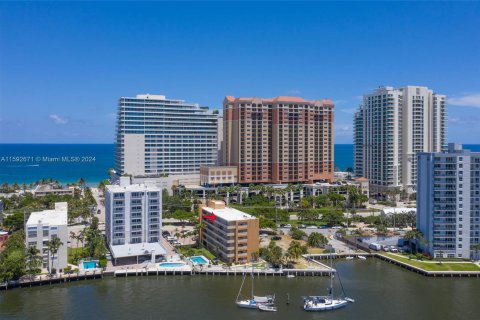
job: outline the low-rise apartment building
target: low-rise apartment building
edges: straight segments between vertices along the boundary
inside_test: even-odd
[[[208,200],[206,206],[199,206],[199,219],[205,226],[200,233],[200,240],[206,248],[215,252],[220,259],[228,263],[232,263],[241,264],[246,263],[258,256],[259,246],[259,220],[252,216],[236,209],[225,207],[224,201],[212,200]]]
[[[37,185],[33,191],[33,195],[36,197],[44,196],[49,195],[67,195],[74,196],[75,189],[74,187],[62,188],[58,188],[52,185],[48,184],[44,185]]]
[[[231,185],[237,183],[238,179],[238,170],[236,166],[200,166],[200,184],[203,186]]]
[[[42,256],[42,268],[50,271],[51,267],[61,272],[67,265],[67,253],[68,231],[67,223],[68,213],[68,204],[64,202],[55,203],[55,210],[46,210],[39,212],[32,212],[26,224],[26,246],[29,247],[33,246],[37,248]],[[59,238],[62,244],[59,248],[57,253],[53,254],[48,250],[48,242],[55,238]]]

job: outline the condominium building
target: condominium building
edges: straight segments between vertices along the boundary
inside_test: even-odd
[[[445,142],[445,95],[439,95],[426,87],[412,86],[407,86],[402,88],[380,87],[371,93],[364,95],[362,104],[354,117],[354,168],[356,177],[365,177],[370,180],[370,193],[383,193],[389,190],[403,188],[410,193],[415,192],[417,171],[416,156],[418,152],[441,152]]]
[[[455,258],[468,258],[480,259],[480,251],[474,247],[480,244],[480,153],[476,153],[462,149],[461,145],[449,143],[447,152],[441,153],[419,153],[418,158],[417,218],[417,228],[422,232],[425,239],[423,246],[431,255]]]
[[[55,210],[46,210],[38,212],[32,212],[26,224],[26,246],[29,247],[33,246],[37,248],[42,256],[42,268],[50,271],[51,267],[60,272],[67,266],[67,255],[68,229],[67,225],[68,213],[68,206],[67,202],[55,203]],[[59,238],[62,244],[56,253],[53,253],[48,250],[48,242],[55,238]]]
[[[332,180],[334,171],[333,130],[333,114],[334,104],[329,100],[306,100],[302,98],[281,96],[269,99],[259,98],[235,98],[228,95],[224,100],[224,165],[238,167],[238,182],[243,184],[256,183],[283,183],[312,182],[322,180]]]
[[[217,254],[222,261],[233,263],[246,263],[258,256],[259,248],[259,220],[252,216],[236,209],[225,207],[224,201],[212,200],[208,200],[206,206],[199,206],[199,220],[205,224],[205,228],[200,233],[200,240],[204,246]]]
[[[231,166],[230,167],[224,166],[200,166],[200,185],[204,186],[208,186],[227,185],[236,184],[238,180],[238,172],[237,167]]]
[[[111,251],[115,263],[118,263],[118,259],[131,258],[137,259],[142,256],[147,255],[161,255],[166,253],[160,243],[161,239],[162,217],[162,193],[161,189],[154,185],[146,184],[130,184],[130,177],[121,177],[119,185],[110,185],[106,186],[105,199],[105,210],[106,214],[105,225],[107,241]]]
[[[120,98],[117,117],[116,140],[116,151],[115,164],[117,173],[135,175],[186,174],[194,172],[198,173],[200,165],[216,165],[218,156],[217,142],[217,129],[218,115],[209,112],[207,108],[180,100],[168,99],[162,95],[141,94],[134,97],[124,97]]]

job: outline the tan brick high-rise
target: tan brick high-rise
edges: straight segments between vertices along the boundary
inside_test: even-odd
[[[318,100],[310,101],[302,98],[281,96],[269,99],[255,98],[235,98],[228,95],[224,100],[224,165],[238,167],[238,182],[243,184],[252,183],[292,183],[303,182],[310,183],[323,179],[332,181],[334,174],[333,125],[334,118],[333,114],[334,104],[329,100]]]

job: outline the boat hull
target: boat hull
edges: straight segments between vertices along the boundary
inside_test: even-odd
[[[348,303],[348,301],[343,299],[334,299],[319,297],[311,297],[313,298],[309,298],[305,299],[304,306],[304,310],[307,311],[326,311],[338,309],[345,307]]]
[[[259,305],[258,303],[257,303],[253,300],[244,300],[242,301],[237,301],[236,304],[238,307],[243,308],[254,309],[258,309]]]

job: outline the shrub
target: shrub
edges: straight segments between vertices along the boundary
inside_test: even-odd
[[[107,261],[106,257],[103,257],[99,259],[99,267],[102,268],[106,268],[107,266]]]
[[[291,233],[292,238],[296,240],[300,240],[307,235],[306,234],[304,231],[300,230],[297,228],[292,228]]]

